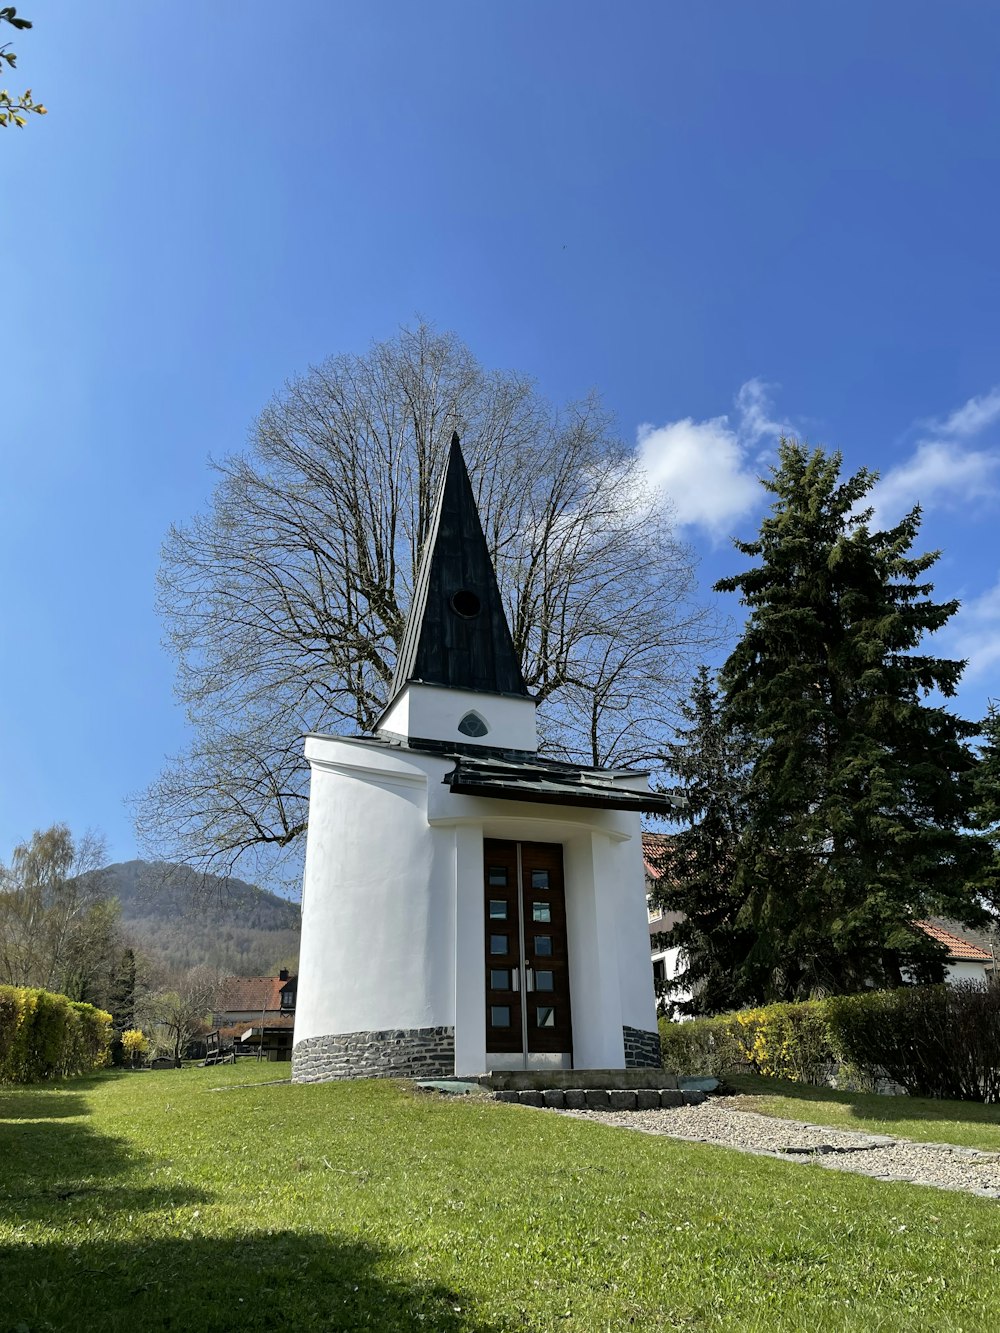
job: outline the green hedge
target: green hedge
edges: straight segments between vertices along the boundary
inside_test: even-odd
[[[851,1081],[871,1086],[887,1077],[915,1095],[992,1102],[1000,1101],[1000,985],[963,984],[918,986],[791,1004],[777,1004],[683,1023],[659,1022],[664,1068],[677,1074],[720,1076],[732,1072],[749,1072],[807,1082],[826,1082],[834,1065]]]
[[[71,1001],[65,996],[34,988],[0,986],[0,1082],[32,1083],[49,1078],[89,1072],[108,1063],[112,1033],[112,1015],[90,1005]]]
[[[968,982],[951,985],[922,986],[855,996],[836,997],[825,1002],[832,1038],[845,1059],[862,1069],[878,1068],[913,1095],[988,1102],[1000,1102],[1000,984],[984,986]]]

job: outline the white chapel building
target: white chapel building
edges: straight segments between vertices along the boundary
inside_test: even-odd
[[[660,1063],[639,815],[670,810],[671,798],[649,792],[647,773],[582,767],[544,760],[537,755],[535,704],[524,684],[468,476],[456,435],[421,562],[389,704],[371,737],[308,736],[311,782],[293,1060],[294,1081],[373,1076],[442,1077],[518,1069],[620,1069]]]

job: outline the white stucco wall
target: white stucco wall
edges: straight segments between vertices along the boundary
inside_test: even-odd
[[[329,737],[309,737],[305,748],[313,776],[302,907],[302,936],[294,1040],[387,1028],[456,1027],[456,1073],[472,1074],[486,1071],[483,838],[562,843],[564,855],[575,1067],[620,1069],[624,1062],[622,1025],[655,1031],[655,1004],[649,954],[639,815],[629,813],[454,795],[442,780],[455,762],[450,758]]]
[[[564,869],[567,915],[567,944],[570,968],[570,994],[573,1023],[574,1063],[579,1068],[621,1068],[624,1064],[620,982],[614,895],[602,892],[603,877],[609,868],[605,854],[609,839],[608,834],[587,828],[564,839]]]
[[[634,836],[616,846],[611,882],[615,885],[617,897],[619,965],[622,990],[622,1023],[644,1030],[656,1030],[656,1011],[649,950],[648,917],[645,892],[645,872],[642,854],[640,820],[636,814]]]
[[[406,686],[392,703],[377,725],[379,731],[408,738],[427,739],[488,747],[506,748],[533,752],[537,749],[536,706],[533,700],[415,683]],[[458,730],[459,721],[470,711],[478,714],[489,730],[483,737],[469,737]]]
[[[388,752],[312,737],[305,748],[311,765],[310,823],[307,838],[295,1038],[396,1027],[419,1028],[454,1023],[454,840],[435,837],[426,823],[427,771]]]

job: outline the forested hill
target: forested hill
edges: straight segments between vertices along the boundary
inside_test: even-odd
[[[101,872],[103,894],[120,899],[122,929],[150,956],[177,971],[204,962],[241,976],[270,974],[279,964],[293,966],[299,949],[300,917],[298,904],[240,880],[202,875],[185,866],[135,860],[111,865]]]

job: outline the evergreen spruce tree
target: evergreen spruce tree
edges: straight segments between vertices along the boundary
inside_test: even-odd
[[[699,1014],[737,1008],[766,978],[745,975],[754,935],[740,920],[741,899],[735,884],[736,852],[748,819],[748,784],[752,747],[743,729],[729,724],[723,714],[721,696],[709,668],[700,667],[688,699],[679,706],[686,725],[679,728],[676,741],[666,750],[665,761],[677,781],[672,790],[687,800],[683,816],[686,827],[665,839],[657,859],[661,875],[652,893],[654,904],[681,917],[659,937],[661,947],[681,947],[682,968],[676,979],[693,997],[675,1007],[682,1013]]]
[[[130,947],[126,947],[122,953],[119,968],[113,984],[109,998],[109,1005],[112,1015],[114,1028],[117,1034],[136,1026],[135,1013],[137,971],[135,951]]]
[[[982,832],[989,847],[988,858],[974,884],[975,890],[994,915],[991,924],[995,932],[997,925],[997,914],[1000,910],[1000,710],[995,702],[991,702],[986,716],[981,725],[982,742],[979,747],[979,760],[971,780],[972,823],[974,827]]]
[[[905,974],[928,980],[943,976],[943,951],[912,924],[933,914],[975,924],[983,914],[969,886],[983,864],[983,840],[969,828],[970,776],[976,760],[967,743],[978,727],[955,716],[939,700],[953,695],[964,664],[929,654],[923,637],[947,624],[958,603],[932,601],[933,585],[924,578],[938,553],[910,554],[921,522],[918,507],[888,531],[871,531],[872,510],[861,508],[877,477],[865,470],[842,482],[841,457],[783,440],[778,463],[765,485],[775,499],[755,541],[735,544],[755,565],[715,586],[739,594],[750,612],[744,631],[722,672],[726,714],[760,746],[749,780],[749,816],[738,843],[734,891],[742,902],[740,921],[755,935],[743,972],[761,970],[768,979],[758,998],[788,998],[901,983]]]

